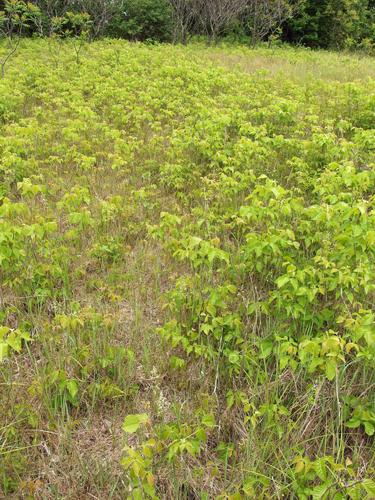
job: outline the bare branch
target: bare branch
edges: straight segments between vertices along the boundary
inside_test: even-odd
[[[185,44],[189,36],[193,31],[199,17],[204,0],[168,0],[172,11],[174,28],[173,39],[174,43],[179,42]]]
[[[202,3],[202,7],[200,11],[200,18],[201,24],[211,42],[215,42],[217,38],[230,24],[241,16],[246,8],[248,0],[204,0]]]
[[[287,0],[248,0],[246,8],[246,17],[248,20],[248,27],[251,33],[253,44],[263,40],[268,36],[274,33],[281,25],[284,22],[295,14],[298,9],[300,4],[300,0],[291,1]]]

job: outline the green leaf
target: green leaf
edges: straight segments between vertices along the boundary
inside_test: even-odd
[[[370,479],[365,479],[362,481],[362,485],[370,497],[371,498],[375,498],[375,481]]]
[[[322,458],[318,459],[317,459],[314,464],[314,468],[319,478],[323,481],[327,480],[326,479],[326,464],[324,459]]]
[[[269,357],[272,352],[274,344],[271,340],[266,340],[260,343],[260,350],[261,352],[259,358],[261,359],[265,359]]]
[[[375,427],[373,423],[371,422],[366,421],[362,423],[364,424],[365,431],[368,436],[373,436],[375,431]]]
[[[4,338],[6,334],[7,335],[10,331],[10,328],[5,326],[1,326],[0,329],[0,340],[1,342]]]
[[[172,356],[170,360],[170,365],[172,369],[180,369],[184,367],[186,363],[185,362],[182,358],[176,356]]]
[[[22,350],[22,339],[17,330],[16,331],[12,331],[8,336],[6,340],[7,343],[14,351],[19,352]]]
[[[0,342],[0,362],[1,362],[6,358],[8,357],[8,345],[2,342]]]
[[[319,500],[324,497],[325,492],[326,493],[328,485],[326,484],[322,484],[317,486],[312,489],[312,498],[315,500]]]
[[[74,399],[78,392],[78,384],[76,380],[72,379],[68,381],[66,385],[68,391],[71,397]]]
[[[331,381],[335,378],[336,374],[336,365],[334,362],[330,361],[329,360],[326,364],[325,369],[325,373],[327,378]]]
[[[202,425],[204,425],[206,427],[211,428],[215,427],[216,424],[215,419],[213,415],[212,415],[207,414],[203,416],[202,421]]]
[[[231,364],[238,365],[239,363],[240,358],[238,352],[234,351],[233,351],[229,353],[228,358],[228,359]]]
[[[207,312],[212,316],[216,316],[216,310],[215,306],[209,303],[208,303],[206,307]]]
[[[235,492],[237,493],[231,494],[228,498],[228,500],[243,500],[243,497],[240,492]]]
[[[355,418],[352,418],[346,423],[346,427],[351,428],[358,428],[360,426],[361,422],[359,419]]]
[[[132,499],[135,500],[143,500],[144,498],[144,496],[141,489],[140,488],[136,488],[132,490]]]
[[[275,281],[278,287],[278,288],[282,288],[284,285],[290,281],[290,277],[288,275],[284,275],[280,277]]]
[[[234,404],[235,400],[235,396],[233,392],[234,391],[229,391],[227,394],[226,400],[228,409],[230,409]]]
[[[244,482],[242,489],[245,495],[252,497],[255,495],[254,484],[254,479],[249,479]]]
[[[149,418],[147,414],[136,414],[132,415],[128,415],[125,419],[122,428],[126,433],[135,433],[139,428],[142,424],[145,424],[149,422]]]

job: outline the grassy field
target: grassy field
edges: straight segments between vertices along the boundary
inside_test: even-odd
[[[107,40],[86,45],[77,56],[72,42],[24,41],[0,82],[0,497],[48,499],[237,499],[250,498],[375,499],[374,471],[375,396],[375,211],[375,61],[365,57],[290,49],[266,49],[147,46]]]

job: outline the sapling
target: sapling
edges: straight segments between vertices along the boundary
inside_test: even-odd
[[[61,45],[61,41],[66,38],[71,38],[73,47],[77,64],[80,62],[80,55],[85,43],[89,40],[92,23],[89,14],[82,12],[81,14],[68,11],[63,17],[54,17],[51,22],[51,40],[53,43],[58,42],[57,58],[59,56]]]
[[[0,12],[0,38],[5,38],[5,54],[1,56],[0,62],[1,70],[1,77],[4,78],[6,65],[19,48],[21,38],[25,30],[33,23],[37,25],[41,17],[41,10],[30,2],[26,3],[21,0],[5,0],[4,5],[4,10]]]
[[[90,19],[90,15],[86,13],[79,13],[67,12],[65,16],[69,24],[69,28],[66,33],[66,35],[72,37],[73,47],[75,52],[77,65],[80,61],[80,54],[85,44],[89,39],[90,31],[92,23]]]
[[[54,60],[56,68],[60,60],[60,56],[62,44],[62,38],[61,34],[63,31],[64,18],[56,16],[51,19],[50,28],[49,44],[48,45],[50,52]]]

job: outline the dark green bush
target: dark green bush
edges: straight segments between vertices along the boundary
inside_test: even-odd
[[[161,42],[170,40],[172,31],[172,20],[170,8],[167,0],[126,0],[123,7],[113,18],[107,30],[107,34],[114,37],[140,41],[152,40]]]
[[[297,15],[286,22],[284,28],[284,39],[289,42],[301,44],[316,48],[340,49],[345,48],[361,48],[375,43],[375,0],[303,0],[302,5]]]

